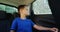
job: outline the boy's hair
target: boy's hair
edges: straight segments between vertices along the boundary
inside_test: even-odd
[[[18,7],[18,11],[26,6],[28,5],[19,5]]]
[[[20,9],[26,8],[24,7],[28,5],[19,5],[18,8],[18,13],[19,11],[18,15],[20,18],[20,13],[19,15],[20,11],[19,13]]]

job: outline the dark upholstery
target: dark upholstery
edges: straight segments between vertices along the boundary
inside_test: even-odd
[[[52,27],[56,27],[56,22],[54,21],[54,17],[50,14],[44,14],[42,15],[34,15],[34,17],[32,17],[32,19],[37,25],[41,25],[42,26],[51,28]],[[39,31],[35,29],[33,29],[33,32],[52,32],[50,31]]]
[[[6,19],[6,12],[4,11],[0,10],[0,19]]]
[[[0,32],[9,32],[10,28],[12,22],[14,17],[13,18],[12,14],[7,13],[4,11],[0,11]]]

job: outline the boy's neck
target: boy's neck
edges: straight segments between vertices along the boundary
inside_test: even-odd
[[[26,16],[22,14],[20,16],[21,19],[26,19]]]

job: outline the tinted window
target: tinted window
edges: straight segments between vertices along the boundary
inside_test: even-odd
[[[48,3],[48,0],[36,0],[33,4],[33,8],[34,14],[37,14],[35,15],[40,14],[52,14]]]
[[[0,10],[6,11],[8,13],[12,13],[17,12],[17,8],[5,5],[0,4]]]

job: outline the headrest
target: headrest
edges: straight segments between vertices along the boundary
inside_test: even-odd
[[[0,10],[0,19],[6,19],[6,12],[4,11]]]

